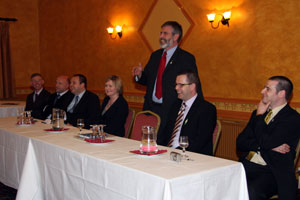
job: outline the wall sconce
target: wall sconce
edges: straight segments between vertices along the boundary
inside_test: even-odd
[[[108,34],[110,35],[111,39],[116,39],[117,35],[118,35],[120,39],[122,36],[122,26],[117,25],[115,28],[111,27],[108,27],[107,30]],[[116,34],[113,36],[114,31],[115,29]]]
[[[231,11],[226,11],[228,12],[224,12],[222,15],[220,14],[216,14],[218,15],[222,16],[222,19],[219,21],[218,22],[217,26],[213,26],[213,22],[215,21],[215,16],[217,15],[214,13],[208,14],[207,16],[208,20],[211,24],[211,26],[213,29],[217,29],[219,26],[220,21],[223,25],[227,25],[229,28],[229,22],[231,15]]]

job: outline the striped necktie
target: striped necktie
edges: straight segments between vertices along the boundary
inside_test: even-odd
[[[178,132],[181,125],[183,121],[184,114],[185,112],[186,104],[183,102],[180,109],[178,113],[178,115],[176,119],[175,125],[173,130],[171,138],[167,146],[170,147],[171,147],[173,142],[174,142],[174,138],[176,137],[177,132]]]

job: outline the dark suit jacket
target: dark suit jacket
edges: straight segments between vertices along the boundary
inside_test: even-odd
[[[204,100],[203,100],[201,96],[197,96],[188,113],[184,119],[180,134],[182,136],[188,136],[189,140],[189,145],[187,149],[189,151],[210,155],[212,155],[213,151],[212,138],[213,134],[216,124],[216,109],[214,105]],[[168,116],[168,122],[164,131],[166,137],[159,139],[163,141],[163,145],[167,145],[170,139],[171,138],[178,112],[181,106],[182,100],[178,99],[173,105],[171,110]]]
[[[157,113],[161,118],[161,123],[160,130],[163,129],[166,123],[166,118],[171,106],[177,98],[177,94],[175,90],[175,85],[176,77],[178,73],[184,70],[190,70],[194,71],[198,73],[196,64],[194,56],[188,52],[181,49],[178,46],[165,68],[162,79],[162,91],[163,103],[159,113]],[[147,86],[145,95],[144,99],[144,103],[143,110],[152,110],[152,96],[157,75],[159,64],[163,53],[163,49],[159,49],[151,54],[151,56],[146,66],[145,67],[141,77],[138,83],[142,84]],[[198,95],[201,98],[203,98],[202,90],[200,84]]]
[[[77,126],[77,119],[84,119],[85,124],[84,128],[89,129],[91,128],[90,125],[97,124],[99,124],[100,112],[100,104],[99,99],[97,95],[87,90],[86,91],[78,103],[73,112],[74,113],[67,112],[67,121],[65,122],[72,124],[73,126]]]
[[[52,115],[52,109],[55,108],[61,109],[67,112],[67,108],[70,103],[74,97],[74,95],[69,91],[68,91],[55,102],[55,105],[54,102],[57,95],[57,93],[55,93],[51,94],[48,100],[48,102],[44,109],[44,118],[48,117],[51,113]]]
[[[237,149],[246,153],[239,159],[244,160],[249,151],[256,151],[260,150],[261,155],[269,167],[275,178],[277,183],[279,198],[282,199],[296,199],[296,181],[294,167],[295,150],[299,140],[300,128],[300,115],[287,104],[271,121],[268,125],[264,122],[265,114],[256,116],[256,111],[253,112],[250,120],[246,127],[237,138]],[[272,149],[285,143],[290,146],[290,152],[283,154],[273,151]]]
[[[40,119],[44,119],[43,110],[46,105],[47,105],[48,99],[50,95],[50,94],[47,90],[43,89],[39,95],[36,98],[35,102],[33,102],[33,98],[34,92],[28,95],[26,101],[26,105],[25,110],[27,111],[31,110],[32,112],[32,117],[35,118]]]
[[[100,122],[101,124],[105,124],[104,131],[110,134],[116,135],[124,138],[125,132],[124,126],[128,115],[128,104],[126,100],[125,100],[123,96],[119,96],[119,97],[102,116],[102,113],[109,100],[109,97],[105,97],[104,102],[103,100],[102,106],[100,112],[101,113]]]

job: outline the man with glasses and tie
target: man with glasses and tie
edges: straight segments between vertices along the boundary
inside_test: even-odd
[[[37,73],[33,73],[31,76],[31,86],[33,89],[34,90],[33,93],[32,93],[27,96],[26,102],[25,111],[32,111],[31,115],[32,115],[33,118],[42,119],[44,119],[43,110],[44,108],[47,104],[50,94],[47,90],[43,88],[44,82],[43,78],[42,78],[41,74]]]
[[[52,110],[54,108],[61,109],[67,112],[67,108],[71,101],[73,100],[74,96],[69,89],[70,81],[69,77],[64,75],[60,75],[62,76],[58,76],[56,80],[56,92],[50,95],[48,102],[44,109],[44,117],[47,118],[51,118]]]
[[[244,130],[238,135],[236,143],[237,149],[244,153],[240,158],[245,168],[247,180],[249,196],[250,200],[267,199],[278,193],[279,199],[290,200],[296,200],[297,186],[294,167],[295,150],[299,140],[300,128],[300,114],[289,106],[288,102],[292,94],[293,86],[292,82],[286,77],[282,76],[273,76],[267,81],[265,86],[261,92],[262,98]]]
[[[143,71],[141,64],[133,68],[132,73],[136,82],[146,86],[146,92],[144,100],[143,110],[150,110],[158,114],[161,118],[160,129],[158,135],[159,136],[166,123],[166,115],[169,111],[173,102],[177,99],[177,95],[174,89],[174,82],[179,71],[186,70],[191,70],[197,73],[197,68],[194,56],[188,52],[178,47],[182,37],[182,27],[177,21],[167,21],[161,26],[160,39],[160,43],[161,49],[158,50],[152,53],[148,62]],[[203,98],[201,87],[199,87],[198,95]],[[158,137],[158,142],[160,145],[160,137]]]
[[[100,115],[100,104],[99,99],[97,95],[87,90],[86,91],[87,84],[87,80],[85,76],[81,74],[76,74],[71,78],[70,89],[71,91],[74,95],[74,97],[70,103],[67,108],[67,117],[66,122],[74,126],[78,125],[77,124],[77,119],[83,119],[85,124],[84,128],[90,129],[90,125],[97,124],[99,123]]]
[[[216,109],[214,105],[204,100],[197,92],[200,85],[200,81],[197,74],[192,71],[183,71],[178,74],[176,78],[175,87],[177,94],[178,98],[172,106],[167,118],[167,124],[163,132],[164,132],[163,145],[175,148],[179,148],[179,136],[188,136],[188,141],[189,145],[187,149],[189,151],[210,155],[212,155],[213,151],[213,146],[212,142],[213,136],[213,132],[215,128],[217,119],[216,114]]]

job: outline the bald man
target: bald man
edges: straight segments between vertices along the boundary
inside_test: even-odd
[[[44,109],[44,117],[46,118],[50,118],[52,113],[52,109],[54,108],[63,109],[61,110],[67,111],[67,108],[74,96],[69,90],[70,80],[68,77],[69,76],[62,75],[60,76],[58,76],[56,80],[56,92],[50,95],[47,106]]]

